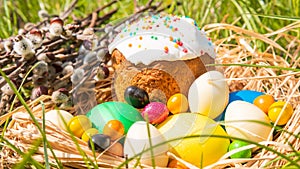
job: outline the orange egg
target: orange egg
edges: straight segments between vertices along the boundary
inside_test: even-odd
[[[111,120],[109,121],[108,121],[105,125],[103,129],[103,134],[110,136],[112,140],[115,140],[123,136],[125,131],[125,129],[122,123],[118,120]]]
[[[264,113],[268,114],[268,110],[271,105],[275,102],[274,97],[270,95],[261,95],[257,97],[256,97],[254,101],[253,100],[253,104],[260,108]]]
[[[167,107],[172,114],[175,114],[185,112],[188,110],[188,104],[189,106],[188,100],[186,96],[180,93],[179,93],[172,95],[169,99],[167,103]]]

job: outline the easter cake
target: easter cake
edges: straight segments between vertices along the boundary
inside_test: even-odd
[[[159,15],[147,16],[134,23],[126,25],[118,35],[114,39],[108,47],[112,58],[112,63],[115,70],[115,76],[113,86],[116,100],[124,101],[124,91],[129,86],[136,86],[145,90],[149,95],[151,101],[155,100],[164,102],[175,93],[182,93],[187,95],[190,86],[194,80],[208,70],[204,64],[214,63],[215,54],[213,45],[209,38],[207,38],[205,32],[201,30],[193,19],[186,17],[181,17],[170,15],[161,14]]]

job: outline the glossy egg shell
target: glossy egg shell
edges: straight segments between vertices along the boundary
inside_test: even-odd
[[[75,136],[81,138],[82,134],[87,130],[91,128],[92,128],[92,124],[90,120],[84,115],[76,115],[78,116],[74,116],[68,123],[68,126]]]
[[[267,115],[260,109],[256,106],[250,103],[243,101],[235,101],[231,103],[230,103],[227,108],[225,114],[225,127],[227,132],[229,136],[240,138],[257,142],[268,140],[267,139],[271,131],[271,126],[266,126],[270,125],[270,121]],[[267,125],[265,125],[260,123],[264,123]],[[254,122],[257,121],[259,122]]]
[[[249,103],[253,103],[256,97],[257,99],[257,97],[262,95],[265,93],[261,92],[260,92],[252,90],[238,90],[240,91],[231,92],[229,95],[229,100],[228,104],[234,101],[239,100],[244,101]]]
[[[246,149],[248,150],[243,150],[233,154],[229,157],[233,158],[250,158],[252,154],[251,149]],[[231,151],[235,149],[243,147],[249,145],[248,143],[242,141],[236,140],[234,140],[229,146],[229,150],[227,151]]]
[[[99,133],[100,132],[96,129],[94,128],[90,128],[88,129],[82,134],[81,139],[84,141],[88,142],[90,138],[94,135]]]
[[[253,103],[256,97],[257,98],[258,96],[265,95],[263,94],[265,93],[252,90],[241,90],[237,91],[231,92],[229,94],[229,100],[227,105],[225,109],[218,117],[214,118],[214,120],[219,121],[224,121],[225,114],[227,107],[231,102],[239,100],[251,103]]]
[[[173,95],[168,99],[167,103],[167,107],[172,114],[175,114],[185,112],[187,111],[189,107],[189,103],[188,100],[185,95],[181,94],[182,93],[178,93]]]
[[[72,115],[68,112],[64,110],[51,110],[46,113],[45,114],[45,120],[46,120],[50,121],[56,125],[60,128],[66,131],[67,131],[66,125],[67,125],[69,121],[73,118],[73,115]],[[66,126],[64,123],[65,120]]]
[[[140,88],[136,86],[130,86],[126,88],[124,94],[124,98],[128,104],[129,104],[136,108],[142,108],[146,106],[149,102],[149,98],[148,94],[145,90]]]
[[[148,119],[149,123],[154,124],[158,124],[165,120],[167,117],[169,113],[169,111],[167,107],[164,103],[158,102],[152,102],[145,106],[141,114],[145,120]]]
[[[268,110],[269,108],[275,101],[274,97],[270,95],[263,95],[256,97],[253,102],[253,104],[260,108],[264,113],[268,114]]]
[[[223,79],[225,78],[223,74],[217,71],[210,71],[203,74],[195,80],[192,84],[189,89],[188,98],[190,111],[192,112],[196,112],[207,116],[213,119],[219,116],[223,111],[227,105],[229,97],[229,89],[227,84],[225,80]]]
[[[281,112],[283,108],[286,103],[287,102],[279,101],[274,103],[269,107],[268,111],[268,115],[272,122],[274,123],[276,122],[278,118],[279,118],[278,123],[277,121],[277,125],[285,125],[289,120],[293,114],[293,106],[292,108],[291,104],[287,103],[286,108],[283,110],[282,115]]]
[[[91,150],[95,149],[93,150],[100,152],[101,152],[108,148],[111,144],[111,140],[109,136],[101,134],[95,134],[95,136],[94,134],[88,142],[88,145]],[[92,143],[94,147],[92,149]]]
[[[227,135],[223,128],[217,123],[211,119],[198,113],[181,113],[170,116],[162,123],[157,126],[159,131],[161,132],[168,141],[173,140],[169,143],[171,147],[171,151],[176,154],[182,159],[198,167],[202,165],[204,167],[213,163],[214,163],[227,152],[228,147],[230,143],[229,139],[226,138],[208,137],[212,135],[216,135],[227,136]],[[193,136],[197,136],[193,138],[182,138],[188,136]],[[174,139],[179,139],[175,141]],[[202,135],[203,137],[198,136]]]
[[[110,136],[112,140],[116,140],[123,136],[125,131],[123,124],[120,121],[116,120],[111,120],[109,121],[108,121],[105,125],[103,129],[103,134]]]
[[[140,113],[132,106],[126,103],[120,102],[106,102],[101,104],[100,104],[91,109],[86,115],[91,121],[93,125],[93,127],[97,128],[99,131],[99,133],[103,133],[103,129],[106,123],[111,120],[119,120],[123,125],[125,129],[126,134],[131,125],[137,121],[144,121],[144,120]]]
[[[141,162],[148,165],[151,165],[151,153],[150,151],[142,152],[150,147],[149,138],[148,132],[147,125],[149,125],[149,132],[152,145],[153,146],[166,142],[166,140],[156,127],[144,121],[140,121],[135,123],[130,127],[130,128],[127,134],[124,145],[124,155],[126,155],[127,154],[129,158],[134,156],[139,153],[143,152],[143,154],[139,157],[141,157]],[[169,148],[167,143],[165,144],[161,144],[163,145],[157,147],[153,147],[153,152],[155,160],[156,165],[162,167],[166,167],[168,162],[168,159],[166,153],[167,152]]]

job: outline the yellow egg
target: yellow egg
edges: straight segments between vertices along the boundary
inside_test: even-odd
[[[189,104],[187,99],[186,96],[180,93],[178,93],[173,95],[168,99],[167,103],[167,107],[172,114],[178,114],[176,113],[186,112],[188,109],[188,104]]]
[[[227,135],[223,128],[217,123],[213,120],[207,117],[197,113],[181,113],[170,116],[162,123],[158,125],[158,130],[163,134],[165,138],[169,141],[173,139],[179,138],[179,140],[169,142],[170,146],[172,147],[171,151],[179,156],[184,160],[194,165],[199,167],[203,166],[204,167],[213,163],[217,162],[219,158],[223,156],[227,151],[230,142],[228,138],[221,138],[213,137],[213,135],[227,136]],[[193,135],[198,137],[190,138],[182,138],[188,136],[193,136]],[[201,137],[196,135],[203,135]]]
[[[274,103],[269,107],[268,114],[268,115],[271,120],[271,121],[275,123],[277,119],[278,119],[281,112],[283,108],[286,103],[287,102],[279,101]],[[283,111],[277,124],[280,125],[285,125],[288,121],[292,115],[293,113],[293,109],[292,107],[288,102],[287,105],[285,109]]]
[[[69,121],[68,126],[75,136],[81,138],[82,134],[88,129],[92,127],[92,124],[88,117],[87,117],[84,115],[79,115],[74,117]]]
[[[192,112],[196,112],[209,117],[213,119],[219,116],[224,110],[228,103],[229,97],[229,89],[224,76],[223,74],[217,71],[210,71],[203,74],[195,80],[192,84],[189,89],[188,98],[190,111]]]
[[[88,129],[82,134],[81,139],[84,141],[88,142],[90,138],[94,135],[99,133],[99,131],[95,128],[90,128]]]

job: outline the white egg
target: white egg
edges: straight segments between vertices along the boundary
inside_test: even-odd
[[[150,139],[152,144],[153,149],[153,154],[155,162],[155,165],[161,167],[166,167],[168,162],[168,157],[166,154],[169,148],[168,143],[167,145],[166,140],[156,127],[152,126],[154,125],[149,124],[149,133],[148,133],[147,126],[147,122],[143,121],[138,121],[133,124],[129,129],[127,134],[126,137],[124,145],[124,155],[128,155],[128,159],[129,158],[133,157],[141,152],[143,154],[141,156],[137,156],[137,158],[140,158],[141,163],[147,165],[152,165],[152,158],[151,151],[147,151],[143,152],[145,150],[149,148],[150,148]],[[166,143],[159,146],[155,147],[154,146],[162,143]],[[150,134],[150,138],[149,135],[147,134]]]
[[[64,121],[67,125],[68,123],[73,117],[73,115],[72,115],[68,112],[64,110],[51,110],[46,113],[45,114],[45,120],[51,121],[51,122],[59,127],[64,130],[67,131],[67,129],[65,125],[64,126]],[[63,122],[63,118],[64,120]]]
[[[225,113],[225,127],[227,132],[229,136],[241,138],[249,140],[256,142],[264,141],[267,140],[272,128],[270,124],[270,121],[267,115],[260,109],[254,105],[250,103],[243,101],[232,101],[228,106]]]
[[[219,116],[224,110],[228,103],[229,97],[229,91],[228,86],[225,80],[223,79],[225,78],[223,74],[217,71],[209,71],[199,77],[194,81],[190,87],[189,91],[188,96],[190,111],[193,112],[197,112],[213,119]]]

